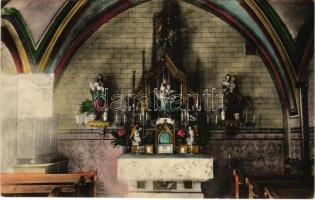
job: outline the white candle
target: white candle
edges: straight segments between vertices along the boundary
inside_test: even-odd
[[[115,118],[115,123],[118,124],[118,115],[116,113]]]
[[[76,115],[76,124],[79,124],[79,117],[80,116]]]
[[[184,120],[184,112],[182,110],[181,115],[181,122],[185,121]]]
[[[216,113],[215,118],[215,122],[217,125],[218,121],[218,117]]]
[[[247,116],[247,112],[245,115],[245,121],[247,124],[248,121]]]
[[[199,100],[199,96],[197,96],[196,107],[197,111],[198,110]]]
[[[214,92],[215,88],[212,88],[211,101],[211,107],[212,111],[214,111],[214,107],[213,102],[214,104],[214,98],[213,98],[214,96]]]
[[[123,118],[123,122],[125,125],[126,121],[126,115],[124,115]]]
[[[255,113],[253,116],[253,124],[255,124]]]

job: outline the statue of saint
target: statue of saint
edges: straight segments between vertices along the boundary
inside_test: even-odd
[[[156,93],[156,97],[159,99],[161,108],[163,115],[163,116],[167,116],[171,111],[171,104],[174,99],[173,96],[174,90],[171,90],[170,88],[170,84],[164,79],[162,83],[161,84],[160,88]]]
[[[191,126],[189,126],[189,130],[188,131],[189,137],[187,139],[187,144],[189,145],[193,145],[194,141],[194,135],[195,135],[194,131]]]
[[[237,120],[239,119],[240,107],[240,97],[235,80],[235,77],[229,74],[226,74],[224,81],[222,82],[223,96],[223,104],[224,108],[222,112],[224,112],[225,116],[225,119],[232,120]]]
[[[140,131],[142,130],[141,126],[140,128],[138,123],[136,123],[131,129],[131,133],[130,138],[132,141],[132,145],[137,146],[139,146],[141,142]]]
[[[90,83],[90,88],[92,95],[92,97],[94,97],[98,94],[105,94],[104,81],[104,80],[103,76],[99,74],[94,84]]]
[[[90,83],[90,91],[92,95],[92,100],[96,116],[96,120],[98,120],[102,119],[105,121],[107,121],[107,113],[105,114],[104,112],[108,112],[105,110],[106,106],[106,97],[104,84],[104,80],[103,76],[99,74],[94,84]]]

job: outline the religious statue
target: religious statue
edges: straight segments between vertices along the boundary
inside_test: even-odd
[[[164,78],[159,90],[157,92],[156,90],[156,95],[160,102],[161,109],[163,114],[163,116],[165,116],[171,112],[171,104],[174,99],[173,94],[174,92],[175,91],[170,89],[170,85]]]
[[[92,100],[95,111],[97,121],[99,119],[103,119],[103,121],[107,121],[108,115],[106,108],[106,96],[104,84],[104,80],[103,76],[99,74],[94,84],[90,83],[90,91],[92,95]]]
[[[189,137],[187,139],[187,144],[191,146],[192,144],[193,146],[194,140],[194,135],[195,135],[194,131],[191,126],[189,126],[189,130],[188,131]]]
[[[98,94],[105,94],[104,81],[104,80],[103,76],[99,74],[94,84],[90,83],[90,87],[92,95],[92,97],[94,97]]]
[[[239,114],[241,110],[240,97],[235,80],[235,77],[229,74],[226,74],[224,81],[222,82],[223,96],[223,107],[221,112],[221,116],[222,120],[228,119],[229,120],[239,120]]]
[[[137,146],[139,146],[141,142],[140,131],[142,130],[141,126],[140,128],[138,123],[136,123],[131,129],[131,133],[130,138],[132,141],[132,145]]]

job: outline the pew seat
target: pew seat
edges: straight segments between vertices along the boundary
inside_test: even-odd
[[[94,197],[96,193],[96,184],[97,176],[95,171],[91,171],[87,172],[68,174],[49,174],[27,173],[1,173],[1,196],[47,196],[52,197],[57,196],[90,197]]]

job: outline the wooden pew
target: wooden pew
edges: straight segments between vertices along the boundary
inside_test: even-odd
[[[76,197],[85,196],[92,196],[92,197],[96,195],[96,186],[97,176],[95,171],[90,171],[85,173],[65,174],[43,174],[21,173],[1,173],[1,194],[4,196],[48,196],[52,197],[57,196],[78,196]]]
[[[234,184],[233,183],[234,189],[233,198],[237,198],[235,199],[242,198],[248,198],[250,199],[262,197],[263,195],[260,191],[260,190],[255,181],[251,177],[245,176],[243,175],[239,169],[233,169],[232,173]]]

